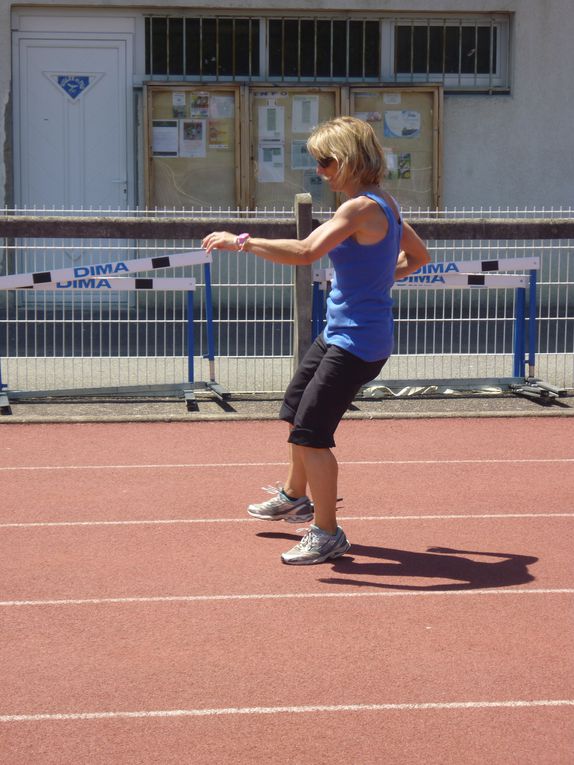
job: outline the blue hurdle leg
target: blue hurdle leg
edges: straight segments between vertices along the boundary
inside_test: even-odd
[[[530,273],[529,304],[528,337],[528,355],[529,377],[535,377],[535,360],[537,336],[537,273],[534,268]]]
[[[187,294],[187,327],[188,335],[187,340],[188,362],[188,382],[193,383],[194,381],[194,334],[193,311],[193,291],[189,290]]]
[[[207,342],[207,346],[208,350],[207,357],[209,361],[210,377],[210,381],[215,381],[214,361],[215,355],[215,350],[213,324],[213,311],[210,263],[204,264],[205,288],[206,322]]]
[[[514,333],[514,366],[513,373],[515,377],[525,377],[525,360],[524,356],[525,346],[525,297],[526,289],[521,287],[516,290],[516,303]]]

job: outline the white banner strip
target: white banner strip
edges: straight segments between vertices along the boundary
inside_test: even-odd
[[[153,257],[118,261],[38,272],[11,275],[0,277],[0,289],[10,289],[30,287],[36,287],[47,284],[93,278],[100,279],[138,272],[208,263],[212,261],[211,255],[201,248],[185,252]]]
[[[77,279],[61,282],[40,284],[18,289],[23,290],[32,289],[38,291],[98,290],[105,291],[166,290],[173,290],[194,291],[196,287],[196,278],[155,278],[105,277],[88,277],[83,279]]]

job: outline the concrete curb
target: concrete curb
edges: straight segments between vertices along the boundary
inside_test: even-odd
[[[248,421],[279,421],[277,414],[223,413],[219,414],[191,413],[180,414],[104,415],[48,415],[22,417],[11,415],[4,417],[0,420],[0,425],[40,424],[107,423],[146,422],[211,422]],[[540,417],[574,417],[574,409],[562,410],[538,410],[525,411],[507,410],[488,411],[432,412],[428,411],[418,412],[396,412],[392,413],[376,412],[348,412],[343,419],[364,420],[441,419],[509,418]]]

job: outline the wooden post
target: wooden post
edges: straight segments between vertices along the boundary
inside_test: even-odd
[[[301,265],[295,267],[294,282],[294,324],[293,347],[293,365],[295,370],[299,364],[312,342],[312,265]],[[312,232],[312,199],[310,193],[303,193],[295,195],[295,212],[297,236],[299,240],[305,239]]]

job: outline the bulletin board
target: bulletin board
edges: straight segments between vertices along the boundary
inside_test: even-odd
[[[252,207],[275,207],[292,209],[296,193],[310,192],[315,207],[331,208],[335,206],[335,195],[317,174],[315,162],[306,149],[306,142],[311,130],[320,123],[338,115],[340,107],[340,88],[265,88],[251,88],[251,152],[250,203]]]
[[[235,87],[192,87],[185,85],[154,85],[146,87],[146,199],[148,207],[166,207],[170,209],[187,209],[211,207],[236,209],[239,205],[239,90]]]
[[[315,125],[342,114],[355,115],[371,123],[384,147],[388,169],[385,185],[405,209],[435,210],[441,203],[440,143],[442,112],[442,90],[441,86],[361,87],[336,86],[314,87],[297,86],[193,85],[187,83],[151,83],[146,86],[145,105],[145,186],[147,207],[190,210],[213,207],[224,209],[292,209],[296,193],[310,192],[315,208],[334,209],[341,200],[317,174],[316,165],[306,150],[306,140]]]
[[[390,88],[351,88],[349,94],[349,113],[371,123],[385,151],[387,175],[384,185],[405,209],[416,209],[431,210],[440,207],[440,131],[442,104],[442,89],[438,86],[426,87]]]

